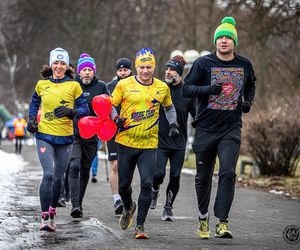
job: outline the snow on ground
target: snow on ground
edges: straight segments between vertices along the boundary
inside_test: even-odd
[[[22,157],[22,156],[11,153],[7,153],[1,150],[0,151],[0,214],[0,249],[12,249],[16,248],[14,235],[18,234],[23,230],[22,221],[13,214],[13,207],[16,191],[17,193],[17,188],[16,178],[18,174],[27,164]]]

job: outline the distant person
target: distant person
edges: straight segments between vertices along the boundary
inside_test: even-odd
[[[97,134],[89,139],[85,139],[80,136],[78,128],[78,119],[74,119],[75,126],[74,141],[69,164],[69,184],[72,207],[70,215],[74,218],[79,218],[83,216],[83,209],[82,205],[87,186],[89,181],[92,162],[97,152],[98,146],[98,139]],[[96,64],[94,59],[84,52],[79,58],[77,65],[77,74],[76,81],[78,81],[83,91],[83,94],[87,101],[89,106],[91,116],[97,116],[92,107],[92,101],[95,96],[103,94],[110,95],[104,82],[100,80],[96,77]]]
[[[121,215],[124,207],[123,203],[119,194],[118,185],[118,161],[117,163],[118,155],[118,145],[115,141],[115,137],[107,142],[108,154],[108,160],[110,163],[110,169],[109,180],[111,191],[113,195],[114,205],[114,211],[116,216]],[[119,58],[116,63],[116,72],[117,78],[115,79],[107,85],[108,89],[112,94],[116,86],[119,81],[128,77],[132,75],[132,70],[131,61],[127,58]],[[120,113],[120,107],[121,106],[117,107],[117,112]]]
[[[98,144],[98,148],[95,156],[92,162],[91,170],[92,172],[92,177],[91,179],[92,183],[96,183],[98,182],[97,178],[98,168],[99,163],[98,154],[98,150],[99,150],[101,146],[101,142],[99,139]]]
[[[161,107],[160,111],[158,140],[157,159],[157,164],[153,182],[152,202],[150,206],[151,210],[156,208],[160,186],[163,182],[166,172],[166,167],[168,160],[170,163],[170,176],[166,191],[166,198],[163,211],[162,220],[167,221],[174,221],[173,212],[173,204],[178,193],[180,185],[180,180],[181,170],[184,162],[187,139],[187,126],[188,116],[190,113],[194,119],[196,111],[194,99],[192,98],[183,98],[181,95],[181,90],[183,85],[182,76],[186,62],[182,56],[178,55],[172,58],[166,63],[165,74],[165,81],[169,86],[173,103],[175,106],[179,133],[169,134],[169,125],[164,111]]]
[[[205,56],[199,57],[194,63],[190,71],[184,81],[185,83],[182,89],[182,93],[184,97],[196,97],[198,100],[197,112],[195,120],[193,124],[196,130],[193,146],[193,150],[196,155],[196,171],[195,184],[198,202],[199,216],[199,226],[197,230],[198,237],[202,239],[208,239],[210,236],[209,223],[209,212],[208,210],[212,185],[212,178],[217,155],[219,159],[219,175],[217,192],[214,207],[214,214],[219,220],[216,226],[215,236],[219,238],[232,238],[233,236],[228,227],[228,218],[235,191],[236,168],[241,142],[242,113],[248,113],[252,106],[255,94],[255,83],[256,79],[251,62],[247,59],[233,52],[238,43],[238,37],[236,27],[236,23],[233,17],[225,17],[215,31],[214,36],[214,43],[216,47],[216,52]]]
[[[24,139],[26,126],[26,121],[21,113],[19,113],[17,118],[13,121],[14,132],[15,140],[15,153],[17,153],[21,154],[22,148],[22,144]]]
[[[39,190],[42,213],[42,222],[40,226],[40,230],[56,231],[56,225],[54,220],[56,213],[56,209],[62,187],[63,176],[68,166],[73,140],[73,118],[89,114],[88,104],[84,96],[81,88],[78,82],[74,81],[72,72],[69,68],[69,55],[67,51],[61,48],[56,48],[50,52],[49,64],[42,67],[41,74],[44,78],[36,83],[35,91],[31,99],[27,129],[31,133],[35,133],[38,156],[43,170],[43,176]],[[37,124],[37,113],[41,105],[41,113],[40,122]]]
[[[171,132],[177,130],[176,113],[171,97],[169,87],[161,81],[153,77],[155,69],[155,58],[152,50],[148,48],[143,48],[136,53],[135,66],[138,74],[119,81],[114,90],[111,97],[112,103],[115,107],[121,106],[120,115],[117,115],[113,118],[120,129],[116,136],[116,141],[119,145],[118,152],[118,164],[119,192],[124,205],[123,211],[119,221],[120,227],[124,230],[129,228],[133,222],[133,215],[136,209],[136,202],[132,200],[132,189],[131,185],[135,168],[137,165],[140,176],[140,184],[141,188],[138,200],[138,211],[134,237],[137,239],[149,239],[149,235],[144,230],[144,225],[151,201],[152,193],[152,185],[156,164],[156,152],[158,141],[158,127],[159,111],[161,104],[165,109]]]

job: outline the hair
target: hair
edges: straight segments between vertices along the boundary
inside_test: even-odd
[[[52,68],[48,65],[43,65],[41,70],[40,72],[41,76],[45,79],[51,77],[53,73]],[[66,70],[65,75],[71,78],[72,79],[74,79],[74,72],[73,68],[70,68],[70,67]]]

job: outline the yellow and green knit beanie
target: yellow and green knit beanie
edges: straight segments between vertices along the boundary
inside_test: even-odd
[[[235,19],[232,17],[224,17],[221,22],[221,23],[217,28],[214,35],[214,44],[216,44],[216,41],[219,37],[224,36],[231,38],[234,42],[236,47],[238,43],[238,40],[237,31],[235,27],[236,25]]]

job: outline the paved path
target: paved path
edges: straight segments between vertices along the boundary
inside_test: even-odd
[[[194,176],[182,174],[180,191],[174,205],[175,222],[163,222],[161,218],[164,202],[166,185],[161,186],[163,191],[160,196],[157,209],[149,211],[145,227],[150,236],[150,240],[134,240],[133,235],[134,231],[133,227],[123,232],[118,225],[118,219],[114,216],[112,198],[104,169],[104,163],[100,161],[98,177],[98,183],[89,183],[84,203],[84,218],[75,220],[69,216],[70,210],[70,204],[65,208],[58,208],[57,224],[58,228],[55,233],[39,232],[38,228],[40,221],[39,217],[40,213],[38,194],[38,188],[41,177],[41,169],[34,147],[26,146],[23,151],[22,155],[25,161],[29,163],[21,173],[16,176],[16,185],[18,190],[12,198],[11,211],[8,217],[0,222],[9,221],[9,217],[18,218],[22,221],[22,231],[12,231],[14,242],[10,242],[8,249],[134,249],[247,249],[300,249],[300,240],[298,245],[287,244],[283,239],[282,232],[287,225],[300,225],[300,202],[287,199],[269,193],[252,190],[237,188],[230,215],[230,228],[234,236],[234,240],[217,239],[213,237],[209,240],[199,240],[195,233],[197,226],[197,216],[196,197],[194,187]],[[133,198],[137,200],[139,189],[139,182],[137,171],[133,183]],[[213,234],[216,219],[212,216],[210,222],[211,230]],[[2,146],[2,150],[13,153],[13,146]],[[212,202],[215,196],[215,183],[212,196]]]

